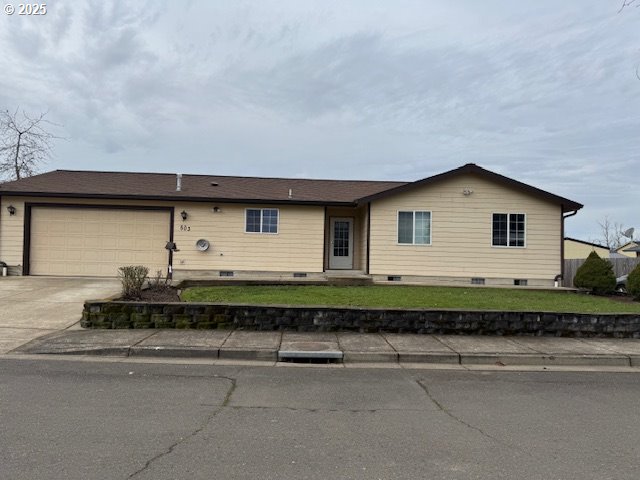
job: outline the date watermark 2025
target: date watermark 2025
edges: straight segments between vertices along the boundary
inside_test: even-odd
[[[47,7],[46,3],[34,4],[27,4],[19,4],[15,6],[11,4],[5,4],[3,9],[5,14],[10,15],[16,14],[19,15],[25,15],[29,16],[36,15],[46,15],[47,11]]]

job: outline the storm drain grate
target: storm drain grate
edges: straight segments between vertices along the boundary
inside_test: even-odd
[[[278,361],[282,362],[297,363],[322,364],[343,363],[343,352],[339,351],[303,351],[281,350],[278,353]]]

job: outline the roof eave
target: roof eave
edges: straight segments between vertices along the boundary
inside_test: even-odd
[[[36,197],[41,198],[45,197],[56,198],[91,199],[118,200],[131,200],[177,202],[222,203],[245,204],[297,205],[322,206],[340,206],[353,207],[358,206],[356,202],[329,201],[309,200],[283,199],[266,199],[244,198],[235,199],[216,197],[200,197],[156,195],[128,195],[106,194],[86,194],[51,192],[26,192],[4,191],[0,190],[0,196]]]

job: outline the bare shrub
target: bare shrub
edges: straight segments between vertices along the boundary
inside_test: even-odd
[[[148,288],[153,291],[158,292],[166,291],[171,288],[171,280],[167,274],[163,274],[162,270],[157,270],[155,275],[151,278],[148,279]]]
[[[141,293],[149,272],[148,267],[138,265],[136,266],[123,266],[118,269],[118,275],[121,281],[122,287],[122,297],[125,299],[136,300],[141,298]]]

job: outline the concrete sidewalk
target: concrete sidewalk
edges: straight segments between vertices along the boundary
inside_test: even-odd
[[[640,340],[603,338],[506,337],[395,334],[267,332],[208,330],[65,330],[38,338],[10,352],[12,354],[44,354],[99,355],[126,357],[202,358],[226,360],[248,360],[270,362],[286,361],[293,362],[332,362],[350,364],[416,364],[518,366],[583,366],[640,367]]]

